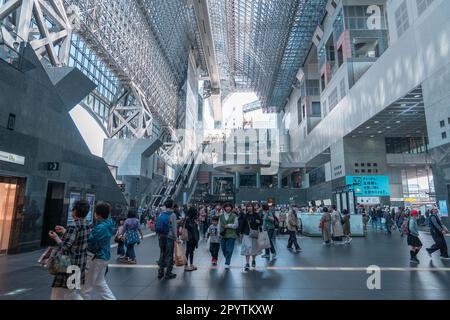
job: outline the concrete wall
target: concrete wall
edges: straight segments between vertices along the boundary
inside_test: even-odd
[[[291,139],[291,150],[301,149],[301,157],[303,162],[307,162],[394,102],[435,74],[440,74],[442,69],[448,65],[450,50],[450,5],[450,1],[435,0],[436,4],[411,26],[409,30],[388,49],[384,54],[364,75],[355,85],[348,94],[311,133],[302,143],[296,144],[298,140]]]
[[[107,166],[103,159],[92,155],[68,113],[77,94],[80,100],[90,92],[94,86],[81,72],[71,69],[64,70],[72,80],[70,91],[64,90],[61,85],[67,77],[61,76],[60,80],[53,78],[55,86],[30,47],[24,50],[25,57],[34,65],[34,69],[23,73],[0,60],[0,150],[25,157],[25,166],[0,161],[0,175],[22,177],[26,178],[25,201],[25,212],[32,201],[36,201],[37,208],[41,215],[36,221],[36,229],[23,233],[24,212],[19,212],[15,222],[19,226],[15,231],[18,240],[12,248],[12,252],[21,252],[39,248],[41,243],[43,220],[48,181],[65,183],[64,209],[60,217],[60,223],[65,224],[67,219],[70,191],[76,191],[82,194],[94,193],[97,200],[112,202],[116,213],[121,211],[126,202]],[[17,115],[14,132],[6,129],[7,120],[10,113]],[[60,162],[60,170],[55,172],[47,171],[46,162]]]

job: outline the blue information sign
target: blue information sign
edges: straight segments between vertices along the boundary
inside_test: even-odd
[[[377,197],[390,196],[389,181],[389,176],[346,176],[346,185],[354,185],[355,195],[358,197]]]

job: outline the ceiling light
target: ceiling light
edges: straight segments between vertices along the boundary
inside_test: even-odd
[[[406,107],[407,105],[408,104],[404,103],[399,106],[403,107]]]
[[[387,126],[386,129],[391,129],[391,127],[389,126]]]
[[[375,124],[379,124],[381,122],[377,121],[374,121]]]
[[[399,124],[401,123],[401,121],[397,121],[394,123]]]
[[[354,135],[353,134],[352,138],[356,138],[358,136]]]
[[[370,138],[374,138],[376,136],[372,135],[371,134]]]
[[[379,134],[382,134],[384,132],[382,131],[378,131]]]
[[[364,132],[362,131],[357,132],[360,134],[361,134]]]
[[[372,127],[369,126],[365,128],[369,129]]]
[[[414,98],[420,98],[422,96],[420,95],[415,95]]]

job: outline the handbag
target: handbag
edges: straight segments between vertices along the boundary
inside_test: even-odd
[[[71,261],[69,256],[64,254],[61,250],[52,250],[52,252],[48,260],[47,266],[50,274],[52,275],[56,275],[61,273],[65,273],[67,272],[67,268],[71,265]]]
[[[181,240],[186,241],[190,240],[189,239],[189,234],[187,229],[186,228],[186,219],[185,221],[181,231],[181,237],[180,235]]]
[[[250,225],[250,223],[247,219],[247,221],[249,228],[249,234],[250,238],[258,239],[260,233],[259,230],[253,230]]]
[[[38,260],[38,263],[42,265],[43,266],[47,266],[48,262],[49,259],[52,253],[55,249],[55,247],[48,247],[44,253],[42,254]]]
[[[262,250],[267,249],[271,247],[269,236],[267,231],[261,231],[263,232],[259,232],[257,239],[258,239],[258,246],[260,250]]]

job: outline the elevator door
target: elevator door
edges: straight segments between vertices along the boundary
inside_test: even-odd
[[[42,235],[41,246],[47,246],[54,245],[54,241],[50,239],[48,235],[49,231],[54,229],[57,225],[62,225],[64,218],[64,200],[65,184],[57,182],[48,182],[47,194],[46,201],[43,227],[42,231]]]
[[[0,254],[6,254],[9,248],[11,232],[13,223],[15,208],[16,196],[17,188],[17,184],[13,183],[8,183],[0,181]]]

